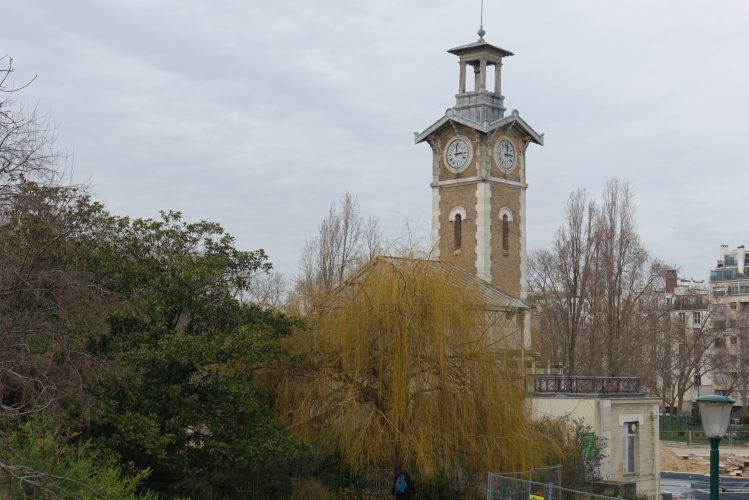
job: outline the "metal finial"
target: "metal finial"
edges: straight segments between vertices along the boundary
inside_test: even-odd
[[[477,33],[479,36],[479,42],[484,42],[484,40],[483,36],[485,35],[485,31],[483,28],[483,0],[481,0],[481,4],[480,23],[480,27]]]

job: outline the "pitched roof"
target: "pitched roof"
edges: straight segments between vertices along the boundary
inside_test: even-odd
[[[457,47],[448,50],[448,53],[459,55],[467,52],[471,52],[477,49],[483,49],[497,54],[501,57],[513,56],[514,54],[511,52],[488,43],[480,39],[479,41],[467,44]]]
[[[527,133],[533,142],[543,146],[544,135],[537,132],[520,117],[517,110],[513,110],[511,114],[493,122],[488,122],[478,123],[459,115],[450,108],[446,112],[446,114],[422,132],[420,133],[415,133],[415,143],[419,143],[424,141],[431,135],[446,125],[451,121],[462,124],[485,133],[491,132],[496,129],[509,124],[514,123]]]
[[[494,286],[482,279],[465,271],[459,267],[450,263],[428,259],[420,259],[401,257],[379,256],[372,260],[330,294],[320,306],[325,306],[329,299],[346,289],[357,284],[370,272],[377,266],[386,263],[394,264],[411,261],[416,265],[422,265],[426,266],[467,290],[477,290],[481,304],[489,310],[508,310],[527,309],[528,305],[519,299],[506,294]]]

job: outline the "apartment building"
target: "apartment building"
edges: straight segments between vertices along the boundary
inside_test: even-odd
[[[727,245],[722,245],[716,266],[710,271],[709,294],[711,302],[711,325],[715,333],[713,352],[715,368],[712,373],[712,393],[727,395],[733,398],[743,407],[746,403],[746,395],[749,380],[749,253],[742,244],[732,251]]]
[[[671,270],[666,273],[665,287],[655,293],[656,309],[661,312],[654,325],[659,331],[659,337],[657,358],[658,372],[657,391],[664,400],[664,411],[670,413],[681,407],[681,414],[689,414],[696,407],[694,401],[701,394],[713,393],[711,372],[712,330],[708,287],[704,280],[686,279],[678,276],[677,271]]]

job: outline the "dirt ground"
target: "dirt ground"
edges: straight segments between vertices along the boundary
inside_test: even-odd
[[[694,456],[689,458],[683,458],[675,452],[672,448],[661,445],[661,454],[660,467],[661,471],[676,472],[688,472],[705,474],[709,474],[709,457]],[[683,454],[687,450],[678,450]]]
[[[700,447],[690,450],[685,447],[671,446],[661,443],[661,460],[660,467],[661,471],[709,474],[709,449]],[[726,459],[730,456],[739,456],[749,461],[749,450],[735,450],[732,452],[721,450],[721,456],[720,463],[722,465],[727,463]],[[749,473],[745,473],[744,476],[749,476]]]

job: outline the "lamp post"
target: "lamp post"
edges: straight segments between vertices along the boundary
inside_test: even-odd
[[[734,400],[726,396],[714,395],[705,395],[697,398],[703,429],[710,442],[710,500],[719,500],[719,445],[720,441],[727,429]]]

